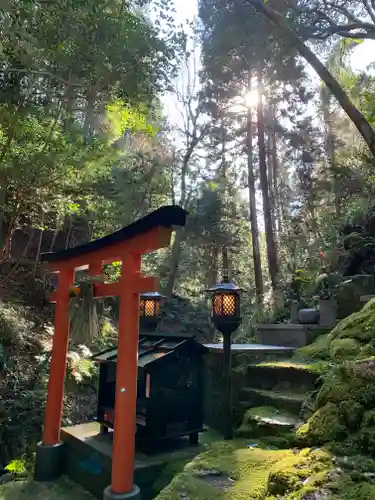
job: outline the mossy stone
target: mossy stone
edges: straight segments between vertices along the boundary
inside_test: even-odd
[[[371,299],[360,311],[352,314],[338,323],[338,324],[332,331],[329,336],[329,340],[331,341],[336,338],[348,338],[355,339],[365,344],[375,339],[375,299]]]
[[[272,495],[284,495],[287,493],[292,491],[298,483],[300,478],[295,474],[291,474],[290,471],[284,470],[278,470],[270,473],[268,481],[267,492]]]
[[[375,451],[375,427],[362,426],[357,433],[353,436],[352,440],[355,447],[360,449],[364,454],[374,455]]]
[[[301,427],[297,432],[297,437],[318,444],[326,443],[340,438],[346,435],[347,431],[344,421],[338,407],[332,403],[328,403],[312,415],[306,424]]]
[[[354,400],[349,400],[345,401],[342,401],[339,406],[340,412],[343,416],[347,427],[351,430],[356,430],[360,426],[363,416],[365,412],[365,408],[360,404]]]
[[[331,357],[337,361],[344,361],[350,359],[356,359],[361,351],[361,344],[357,340],[349,338],[343,339],[334,339],[330,345],[330,349]]]

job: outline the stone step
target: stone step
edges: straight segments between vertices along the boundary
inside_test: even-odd
[[[360,302],[363,303],[367,303],[375,297],[375,295],[361,295],[360,298]]]
[[[328,328],[321,325],[314,325],[292,324],[284,323],[286,324],[265,324],[257,326],[258,339],[260,343],[277,346],[284,346],[296,348],[302,347],[313,342],[316,337],[331,330],[331,328]]]
[[[241,426],[237,429],[236,434],[238,437],[249,438],[253,437],[278,436],[284,433],[298,428],[303,422],[293,415],[286,411],[270,406],[263,406],[249,409],[245,414]]]
[[[273,389],[282,388],[286,389],[287,387],[295,389],[299,392],[307,392],[313,390],[316,386],[320,374],[318,365],[309,365],[297,362],[291,359],[283,361],[272,361],[257,363],[252,363],[248,366],[247,373],[248,383],[253,387],[269,390]]]
[[[301,411],[302,405],[306,394],[301,394],[290,391],[265,390],[252,387],[247,387],[242,390],[242,393],[246,399],[241,401],[241,405],[249,407],[264,406],[272,406],[278,409],[287,411],[294,415],[299,415]]]

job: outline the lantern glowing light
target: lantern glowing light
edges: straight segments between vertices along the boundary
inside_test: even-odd
[[[140,315],[143,316],[151,317],[156,316],[159,314],[159,301],[157,301],[153,299],[142,299],[141,297],[140,302]]]
[[[160,302],[166,297],[157,292],[149,292],[140,294],[140,319],[142,326],[155,327],[160,319]]]
[[[236,294],[222,293],[224,294],[217,294],[213,296],[212,306],[214,314],[218,316],[234,316],[236,313]]]
[[[211,320],[218,331],[223,334],[232,333],[241,325],[240,308],[240,292],[243,291],[233,283],[224,280],[224,282],[219,284],[205,291],[212,295],[212,303]]]

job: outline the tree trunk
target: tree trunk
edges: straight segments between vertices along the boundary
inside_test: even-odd
[[[211,244],[213,245],[210,245],[209,254],[210,255],[208,268],[207,271],[207,281],[206,279],[207,288],[210,288],[217,284],[218,280],[218,263],[219,251],[218,247],[215,244]]]
[[[221,278],[226,281],[230,280],[229,279],[229,263],[228,248],[225,246],[223,246],[222,249],[222,270],[223,274]]]
[[[73,115],[74,93],[74,89],[71,83],[72,72],[73,71],[69,70],[68,82],[66,86],[65,95],[65,110],[63,123],[64,131],[67,132],[71,125],[73,121]]]
[[[260,181],[262,193],[264,218],[266,238],[267,248],[267,254],[272,288],[274,292],[276,292],[278,279],[278,268],[276,250],[276,246],[273,232],[271,211],[267,173],[266,151],[265,144],[265,133],[264,118],[262,96],[262,71],[259,71],[258,77],[259,87],[261,90],[258,101],[257,112],[258,134],[259,160]]]
[[[271,217],[272,226],[274,235],[276,234],[275,209],[274,179],[274,169],[272,151],[272,137],[270,128],[271,126],[271,121],[270,110],[268,110],[266,114],[267,118],[266,120],[267,140],[267,145],[266,149],[267,155],[267,168],[268,186],[270,203]]]
[[[261,257],[259,239],[259,233],[257,217],[256,203],[255,180],[253,165],[253,136],[252,115],[252,111],[250,107],[248,107],[247,112],[247,156],[248,178],[249,202],[249,210],[251,231],[255,282],[257,303],[262,304],[264,291],[263,286],[263,282],[261,262]],[[249,85],[251,85],[251,78],[249,78]]]
[[[165,294],[169,300],[172,296],[177,276],[182,244],[185,234],[185,228],[179,229],[175,231],[175,237],[173,241],[170,265],[170,270],[165,290]]]
[[[170,268],[165,292],[167,297],[171,299],[176,279],[181,250],[181,245],[185,237],[185,228],[176,231],[174,241],[173,240]],[[191,145],[186,152],[183,159],[180,180],[180,207],[186,208],[188,204],[188,199],[186,185],[189,162],[194,149]]]
[[[341,201],[339,198],[339,182],[336,178],[337,170],[335,148],[335,139],[332,124],[332,117],[330,111],[330,102],[329,95],[327,95],[322,97],[322,101],[323,117],[325,124],[325,133],[326,135],[325,140],[326,152],[330,170],[328,182],[332,183],[333,188],[334,204],[335,202],[336,215],[339,216],[340,210]]]
[[[271,152],[273,171],[273,184],[274,206],[274,215],[277,232],[281,232],[280,205],[279,178],[279,162],[277,152],[276,120],[275,106],[273,104],[271,111],[271,129],[268,131],[272,138],[271,143],[272,148]]]
[[[88,144],[91,140],[93,133],[93,126],[92,122],[93,118],[95,101],[95,88],[90,86],[87,96],[86,101],[86,106],[84,122],[83,127],[83,132],[84,136],[85,144]]]
[[[4,264],[10,257],[11,255],[11,250],[13,237],[17,226],[18,218],[19,217],[13,216],[11,217],[10,218],[9,223],[7,227],[7,233],[3,244],[1,249],[0,250],[0,264]]]
[[[350,119],[354,124],[366,143],[373,156],[375,157],[375,132],[364,116],[354,105],[346,93],[335,78],[309,48],[289,26],[288,23],[283,16],[275,11],[265,4],[263,0],[246,0],[256,12],[264,16],[281,30],[288,40],[292,43],[303,58],[310,64],[320,77],[337,100]]]

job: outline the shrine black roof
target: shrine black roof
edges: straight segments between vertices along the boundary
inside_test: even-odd
[[[151,335],[140,336],[138,347],[138,366],[143,367],[157,361],[162,358],[169,355],[192,339],[186,336],[176,337],[163,336],[160,332],[157,336]],[[93,355],[92,360],[101,363],[109,363],[117,361],[117,346],[115,346]],[[204,349],[203,345],[196,342],[202,349]]]
[[[175,226],[185,226],[188,212],[175,204],[170,206],[164,206],[148,214],[144,217],[119,230],[104,237],[82,245],[53,253],[46,253],[41,255],[41,260],[45,262],[54,262],[64,260],[102,249],[107,246],[128,240],[159,227],[171,228]]]

